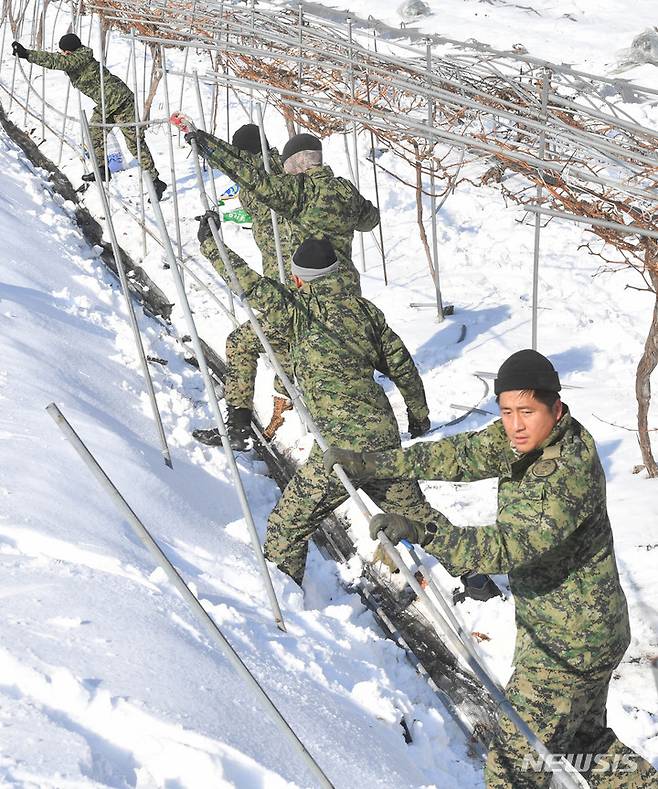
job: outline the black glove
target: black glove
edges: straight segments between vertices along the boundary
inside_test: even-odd
[[[463,574],[460,579],[464,587],[462,591],[458,588],[453,591],[453,605],[463,601],[468,597],[479,601],[486,601],[494,597],[502,596],[502,593],[493,580],[487,575],[473,572]]]
[[[195,129],[194,131],[190,131],[184,134],[184,141],[190,145],[193,140],[197,142],[197,132]]]
[[[421,436],[428,432],[431,426],[430,420],[428,416],[419,421],[408,410],[408,431],[410,434],[411,438],[416,438]]]
[[[21,44],[17,41],[12,41],[12,49],[13,55],[23,59],[27,59],[28,55],[28,50]]]
[[[403,540],[407,540],[412,543],[422,545],[428,535],[425,525],[419,522],[398,514],[384,514],[376,514],[371,520],[369,528],[371,539],[376,540],[379,532],[383,531],[393,544],[396,544]]]
[[[219,227],[221,223],[220,215],[217,212],[209,210],[203,215],[194,218],[200,222],[197,234],[198,241],[202,244],[208,239],[212,237],[209,220],[213,218],[217,227]]]

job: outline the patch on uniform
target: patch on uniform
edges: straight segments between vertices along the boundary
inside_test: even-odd
[[[533,475],[540,478],[547,477],[554,473],[557,469],[557,464],[555,460],[547,459],[538,461],[533,467],[532,470]]]

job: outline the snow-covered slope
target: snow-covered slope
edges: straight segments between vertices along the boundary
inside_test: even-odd
[[[179,347],[154,320],[139,319],[149,354],[168,360],[168,366],[152,365],[158,401],[173,451],[173,471],[163,464],[133,348],[122,295],[72,224],[66,208],[53,201],[46,186],[3,134],[0,138],[0,231],[4,248],[0,265],[0,563],[2,570],[0,625],[0,785],[27,787],[104,786],[179,787],[310,785],[302,764],[198,625],[43,409],[54,400],[202,600],[208,610],[336,785],[415,786],[441,781],[444,786],[477,785],[475,768],[465,755],[459,732],[396,647],[382,638],[357,599],[339,590],[333,565],[314,557],[312,608],[305,610],[295,585],[273,570],[289,633],[275,629],[222,453],[192,445],[187,432],[175,426],[200,394],[201,380],[193,368],[182,365]],[[246,460],[240,466],[260,532],[277,493],[257,462]],[[407,715],[416,742],[406,747],[399,719]]]
[[[277,571],[273,572],[289,634],[275,629],[222,453],[193,443],[190,430],[210,421],[198,373],[182,362],[181,348],[164,326],[142,316],[139,321],[149,354],[168,363],[150,365],[175,468],[164,467],[121,295],[46,185],[4,135],[0,139],[0,587],[0,785],[23,787],[174,787],[311,785],[304,768],[188,612],[43,409],[55,400],[166,551],[336,786],[482,786],[481,771],[465,754],[463,740],[441,705],[392,644],[385,641],[357,599],[342,592],[335,575],[348,579],[358,574],[358,560],[340,569],[312,552],[303,596]],[[639,284],[626,272],[598,272],[600,262],[578,247],[590,237],[583,228],[551,222],[542,233],[539,348],[553,359],[566,385],[565,400],[597,440],[609,481],[608,499],[622,578],[629,600],[634,640],[611,686],[609,720],[623,739],[658,765],[658,721],[656,709],[658,498],[656,483],[631,470],[641,461],[635,436],[634,373],[648,323],[652,297],[624,286]],[[414,192],[381,175],[383,222],[390,280],[385,288],[374,243],[367,236],[364,293],[378,304],[414,354],[424,378],[435,427],[462,413],[453,403],[496,410],[475,371],[494,371],[508,354],[530,343],[530,300],[533,232],[493,188],[461,187],[440,214],[441,275],[445,301],[456,305],[455,316],[437,326],[429,309],[409,309],[409,302],[431,302],[432,288],[415,223]],[[633,15],[583,0],[562,8],[535,1],[537,14],[513,4],[449,3],[418,25],[457,38],[472,37],[504,48],[521,41],[535,54],[601,71],[615,59],[608,56],[648,24],[653,3],[637,3]],[[507,678],[513,643],[513,601],[465,604],[457,610],[469,627],[489,637],[481,649],[498,677]],[[469,485],[427,484],[430,500],[461,524],[490,523],[495,511],[494,484]],[[261,463],[244,454],[239,463],[260,534],[279,493]],[[201,207],[185,146],[175,149],[185,251],[197,257],[194,216]],[[207,295],[187,281],[201,333],[220,350],[230,326]],[[141,235],[115,199],[114,216],[122,245],[141,258]],[[156,244],[150,241],[143,265],[171,297],[175,291]],[[137,211],[135,163],[112,180],[111,191]],[[249,233],[226,225],[226,240],[257,266],[259,260]],[[148,131],[149,144],[163,173],[168,173],[167,126]],[[357,2],[351,10],[397,24],[396,4]],[[349,176],[342,138],[327,140],[324,154],[337,173]],[[300,458],[309,444],[290,415],[281,436]],[[121,75],[127,61],[125,43],[114,37],[109,56],[111,69]],[[280,146],[286,138],[283,123],[270,109],[266,115],[268,137]],[[271,376],[265,370],[258,383],[258,402],[268,414]],[[62,105],[66,81],[50,73],[49,100]],[[354,532],[364,556],[374,548],[356,514]],[[81,173],[80,162],[65,149],[63,168],[75,180]],[[655,127],[656,106],[625,107]],[[447,432],[481,427],[490,417],[476,414]],[[374,195],[371,170],[362,166],[362,191]],[[439,582],[449,591],[455,582],[430,560]],[[396,391],[387,386],[404,430],[404,407]],[[399,721],[404,714],[415,741],[406,746]],[[93,187],[84,198],[98,217],[102,212]],[[41,148],[56,160],[59,142],[49,137]],[[231,131],[246,119],[232,100]],[[168,194],[162,209],[173,228],[173,204]],[[154,104],[154,117],[165,115],[161,95]],[[221,296],[214,274],[205,266],[205,277]],[[658,406],[654,403],[650,422],[658,426]],[[184,326],[177,306],[173,324]]]

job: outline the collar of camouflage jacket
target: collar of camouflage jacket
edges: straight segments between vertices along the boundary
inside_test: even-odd
[[[305,281],[299,292],[306,293],[318,296],[335,296],[345,290],[345,285],[341,275],[341,270],[335,272],[311,281]]]
[[[325,164],[312,166],[301,174],[316,179],[330,179],[334,178],[334,173],[330,166]]]

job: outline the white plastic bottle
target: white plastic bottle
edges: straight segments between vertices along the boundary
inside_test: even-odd
[[[109,170],[113,173],[122,170],[124,167],[123,153],[118,139],[114,130],[110,130],[107,135],[107,154]]]

